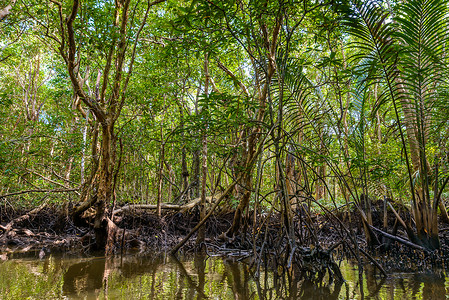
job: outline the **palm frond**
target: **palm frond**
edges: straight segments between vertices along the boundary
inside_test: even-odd
[[[400,95],[399,88],[396,82],[398,75],[397,63],[398,59],[398,46],[394,38],[394,29],[389,18],[389,12],[385,10],[375,1],[363,1],[357,0],[352,3],[351,10],[347,12],[346,17],[343,22],[349,33],[353,35],[354,39],[350,46],[357,52],[350,59],[354,61],[363,61],[358,67],[359,72],[369,74],[370,84],[381,83],[386,83],[389,97],[397,99]]]
[[[441,94],[439,90],[444,84],[447,68],[443,59],[449,31],[447,26],[448,22],[448,0],[412,0],[400,5],[398,14],[395,20],[399,26],[397,34],[402,49],[400,58],[401,80],[405,88],[405,93],[414,110],[414,120],[410,120],[417,128],[420,135],[419,141],[421,149],[425,149],[426,137],[429,133],[431,123],[439,127],[441,121],[440,106],[444,104],[439,101]]]
[[[356,85],[355,89],[352,93],[352,100],[351,105],[353,113],[352,115],[356,120],[356,126],[352,136],[355,146],[356,153],[359,159],[363,159],[365,151],[365,137],[367,129],[366,126],[366,113],[368,109],[368,97],[369,95],[367,87],[367,74],[355,77]]]

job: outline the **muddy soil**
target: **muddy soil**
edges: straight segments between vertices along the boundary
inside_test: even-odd
[[[449,225],[441,222],[439,226],[440,232],[441,249],[432,253],[426,253],[412,249],[396,242],[391,242],[389,247],[380,246],[373,249],[367,249],[360,217],[356,211],[335,212],[336,216],[342,220],[342,224],[330,216],[316,215],[306,218],[300,211],[296,211],[294,220],[298,246],[309,249],[320,245],[323,249],[334,248],[334,259],[354,258],[354,252],[343,232],[342,226],[350,230],[356,240],[360,249],[370,254],[387,272],[400,271],[432,271],[444,269],[449,265]],[[25,220],[15,223],[12,229],[8,231],[0,230],[0,259],[7,259],[9,253],[26,252],[34,251],[38,256],[44,256],[52,252],[62,252],[75,255],[95,255],[95,241],[93,231],[93,214],[86,213],[82,222],[75,224],[69,216],[70,207],[45,207],[35,215],[31,215]],[[115,224],[120,228],[125,229],[126,237],[119,241],[115,251],[119,254],[125,251],[152,252],[161,252],[168,251],[184,238],[200,220],[198,208],[194,208],[184,213],[166,211],[161,219],[149,210],[130,211],[123,215],[114,217]],[[243,258],[251,257],[254,249],[258,251],[263,248],[276,257],[286,253],[286,238],[281,229],[281,216],[275,215],[259,214],[254,225],[252,212],[249,213],[241,235],[224,241],[218,236],[228,229],[232,222],[233,211],[212,216],[206,223],[206,251],[210,254],[220,253],[225,255]],[[15,210],[2,207],[0,211],[0,224],[4,227],[12,220],[26,214],[27,210]],[[373,203],[373,216],[374,226],[382,229],[382,203]],[[183,253],[195,252],[195,234],[182,249]],[[390,233],[396,221],[392,212],[388,217],[388,229]],[[398,236],[406,237],[405,230],[399,226],[397,232]],[[361,263],[372,263],[366,256],[360,255]],[[397,208],[403,218],[408,218],[406,211]],[[385,244],[385,239],[379,238]]]
[[[0,252],[29,251],[43,248],[47,251],[58,251],[93,254],[95,241],[93,230],[93,213],[86,213],[81,221],[74,223],[69,215],[70,207],[46,207],[35,215],[31,215],[25,220],[13,224],[11,230],[7,231],[0,229]],[[180,241],[199,221],[199,210],[195,208],[185,213],[167,212],[160,218],[150,210],[130,211],[123,215],[114,217],[115,224],[125,232],[127,238],[117,247],[116,251],[122,251],[122,245],[126,250],[149,251],[168,251]],[[226,230],[232,222],[233,212],[212,216],[206,223],[206,242],[210,243],[216,236]],[[18,210],[2,207],[0,211],[0,225],[4,227],[10,222],[28,213],[28,210]],[[193,237],[184,247],[186,251],[194,250],[195,240]]]

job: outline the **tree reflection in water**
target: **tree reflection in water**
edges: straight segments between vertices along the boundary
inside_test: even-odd
[[[346,262],[342,262],[342,270],[346,283],[335,282],[329,283],[326,277],[321,281],[306,279],[295,272],[281,271],[285,268],[272,271],[262,270],[257,278],[254,271],[246,264],[226,259],[201,256],[180,260],[174,257],[160,256],[136,256],[72,259],[50,256],[46,260],[24,259],[14,259],[0,263],[0,299],[14,299],[30,297],[52,299],[56,298],[145,299],[323,299],[398,299],[445,299],[446,291],[446,279],[444,275],[426,274],[391,274],[387,280],[376,274],[373,268],[366,266],[361,277],[355,265]]]

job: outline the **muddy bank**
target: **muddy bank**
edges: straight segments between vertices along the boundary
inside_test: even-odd
[[[355,251],[359,251],[360,264],[372,264],[377,262],[381,268],[387,272],[403,271],[422,272],[444,270],[449,264],[449,226],[443,222],[439,223],[441,250],[427,253],[410,248],[400,243],[388,241],[389,247],[381,246],[370,250],[366,244],[360,217],[355,211],[347,212],[339,212],[335,214],[342,222],[338,222],[330,216],[313,215],[307,223],[299,210],[294,217],[297,246],[295,257],[290,258],[287,239],[282,229],[282,217],[278,214],[259,214],[254,218],[253,212],[247,214],[241,234],[231,239],[223,239],[219,236],[228,229],[232,222],[233,212],[220,213],[209,218],[205,225],[206,231],[205,250],[208,255],[222,255],[245,261],[254,265],[263,251],[266,264],[285,266],[289,264],[289,260],[301,260],[299,266],[306,269],[317,263],[317,256],[330,255],[337,261],[347,258],[354,258]],[[12,257],[13,253],[26,252],[44,257],[51,252],[62,252],[75,255],[96,255],[95,236],[93,232],[93,215],[86,214],[81,222],[74,223],[69,216],[70,206],[46,207],[40,210],[38,214],[29,214],[29,211],[8,209],[4,207],[0,209],[0,223],[3,229],[13,222],[8,230],[0,230],[0,259],[5,260]],[[130,251],[142,253],[167,252],[182,240],[200,220],[198,208],[194,208],[183,213],[168,211],[160,218],[149,210],[133,210],[114,217],[114,222],[119,228],[124,229],[122,238],[118,240],[115,250],[115,255]],[[357,242],[358,249],[350,245],[342,234],[342,226],[349,228]],[[181,248],[184,254],[194,253],[197,248],[195,235]],[[374,211],[374,225],[380,227],[380,218]],[[406,237],[403,227],[397,230],[397,236]],[[390,216],[388,222],[393,228],[395,221],[394,216]],[[379,237],[386,244],[387,240]],[[25,214],[29,217],[21,219]]]
[[[37,214],[29,214],[29,210],[22,209],[18,210],[2,207],[0,211],[0,251],[7,252],[13,249],[20,251],[30,251],[44,247],[49,251],[69,251],[88,254],[95,251],[95,237],[93,233],[93,214],[88,213],[75,223],[69,216],[70,207],[46,207]],[[127,250],[138,250],[142,252],[151,251],[161,252],[170,250],[181,239],[199,222],[199,212],[195,209],[184,213],[174,212],[167,212],[160,218],[150,210],[141,210],[129,211],[125,214],[114,217],[114,221],[117,226],[125,231],[126,237],[121,245],[117,245],[116,252],[123,248]],[[211,217],[206,224],[206,242],[212,242],[216,236],[227,229],[232,221],[233,212]],[[193,238],[184,246],[184,251],[194,250],[195,239]],[[12,224],[8,230],[3,230]]]

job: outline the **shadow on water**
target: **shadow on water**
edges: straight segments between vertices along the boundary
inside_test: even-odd
[[[343,261],[340,267],[347,282],[341,283],[335,282],[329,283],[325,279],[319,282],[304,279],[291,272],[282,272],[281,268],[271,271],[261,271],[257,279],[253,271],[245,264],[226,259],[197,256],[191,259],[179,259],[162,255],[148,256],[132,256],[101,258],[67,258],[51,255],[44,260],[22,257],[0,262],[0,299],[40,298],[55,299],[61,298],[82,299],[327,299],[446,299],[449,284],[444,275],[408,273],[393,273],[386,279],[377,275],[374,268],[366,266],[363,273],[359,273],[356,265]]]

